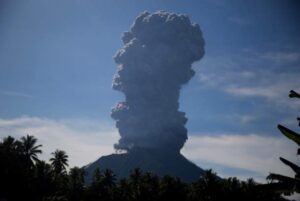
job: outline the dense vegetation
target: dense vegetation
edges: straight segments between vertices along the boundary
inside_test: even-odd
[[[285,200],[279,194],[270,189],[262,188],[251,179],[247,181],[240,181],[236,178],[220,179],[213,171],[208,170],[206,174],[196,182],[189,184],[183,182],[178,178],[167,176],[161,178],[150,173],[145,173],[138,169],[133,170],[128,178],[117,180],[115,174],[110,170],[96,170],[91,184],[85,186],[84,179],[84,169],[76,167],[71,168],[67,172],[68,162],[68,156],[63,150],[57,150],[52,153],[52,158],[47,163],[38,159],[38,154],[42,153],[41,145],[37,145],[37,139],[32,136],[28,135],[17,140],[10,136],[0,140],[0,200],[14,201],[19,200],[44,201],[69,200],[72,201],[94,201],[101,200],[110,201],[114,200],[119,201],[148,201],[152,200],[163,201],[170,200],[174,201],[178,200],[182,201],[187,200],[195,201],[234,200],[258,200],[270,201]]]

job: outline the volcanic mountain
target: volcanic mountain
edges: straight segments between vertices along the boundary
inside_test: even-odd
[[[179,111],[179,99],[181,86],[185,84],[194,76],[195,72],[192,68],[192,64],[202,58],[204,54],[204,42],[201,30],[199,25],[191,22],[187,15],[171,13],[164,11],[159,11],[154,13],[144,12],[138,16],[129,31],[124,33],[122,39],[124,46],[115,54],[114,59],[118,66],[113,82],[113,88],[125,94],[125,100],[118,103],[112,110],[111,116],[115,121],[121,138],[114,146],[116,150],[121,150],[127,152],[122,154],[114,154],[102,157],[85,167],[88,174],[85,180],[90,181],[94,170],[98,167],[102,170],[106,168],[112,169],[118,177],[126,177],[135,167],[161,176],[166,175],[177,176],[186,181],[195,181],[205,172],[180,154],[180,150],[184,145],[187,139],[187,130],[185,126],[187,119],[184,112]]]

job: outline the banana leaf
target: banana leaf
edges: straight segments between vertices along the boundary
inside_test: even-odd
[[[297,133],[279,124],[278,127],[278,128],[282,133],[284,135],[288,138],[292,140],[300,146],[300,135]]]
[[[298,180],[299,183],[299,180],[294,178],[278,174],[271,173],[267,178],[269,180],[275,180],[289,184],[290,184],[293,185],[291,184],[295,185]]]
[[[289,166],[296,174],[296,175],[300,175],[300,167],[293,163],[281,157],[280,156],[280,160],[285,164]]]
[[[295,186],[295,185],[291,183],[278,182],[276,183],[261,184],[257,186],[257,187],[263,190],[271,190],[281,194],[282,193],[286,195],[290,195],[294,193],[295,189],[294,190]]]
[[[300,98],[300,94],[299,94],[293,90],[291,90],[289,96],[291,98]]]

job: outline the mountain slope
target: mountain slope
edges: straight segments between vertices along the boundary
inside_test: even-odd
[[[133,169],[138,168],[142,169],[143,171],[150,172],[159,176],[169,175],[172,176],[176,176],[187,182],[191,182],[196,180],[206,172],[194,164],[187,159],[179,153],[168,152],[168,151],[161,149],[158,150],[141,148],[134,148],[127,153],[119,154],[113,154],[106,156],[100,157],[98,160],[84,167],[87,173],[85,179],[86,183],[90,183],[95,169],[99,167],[101,171],[107,168],[112,170],[117,176],[117,178],[123,178],[128,176]]]

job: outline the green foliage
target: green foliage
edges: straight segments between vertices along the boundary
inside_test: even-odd
[[[222,179],[215,173],[211,170],[206,171],[206,174],[197,181],[193,183],[185,183],[176,177],[169,176],[159,177],[148,172],[144,172],[140,169],[134,169],[128,178],[117,179],[115,174],[110,170],[104,170],[96,169],[94,175],[91,185],[85,185],[84,180],[85,173],[83,168],[74,167],[67,171],[68,161],[68,155],[63,150],[57,150],[52,153],[53,156],[48,163],[38,159],[40,145],[36,145],[37,141],[33,136],[26,135],[19,141],[9,136],[0,141],[0,200],[15,201],[23,200],[40,201],[95,201],[99,200],[108,201],[163,201],[168,200],[177,201],[206,201],[229,200],[234,201],[241,200],[246,201],[250,200],[263,201],[280,201],[285,200],[280,194],[275,192],[272,188],[262,188],[251,179],[246,182],[234,178]],[[292,163],[282,160],[287,164],[296,170]],[[31,160],[30,166],[25,165]],[[24,150],[25,142],[27,147]]]

